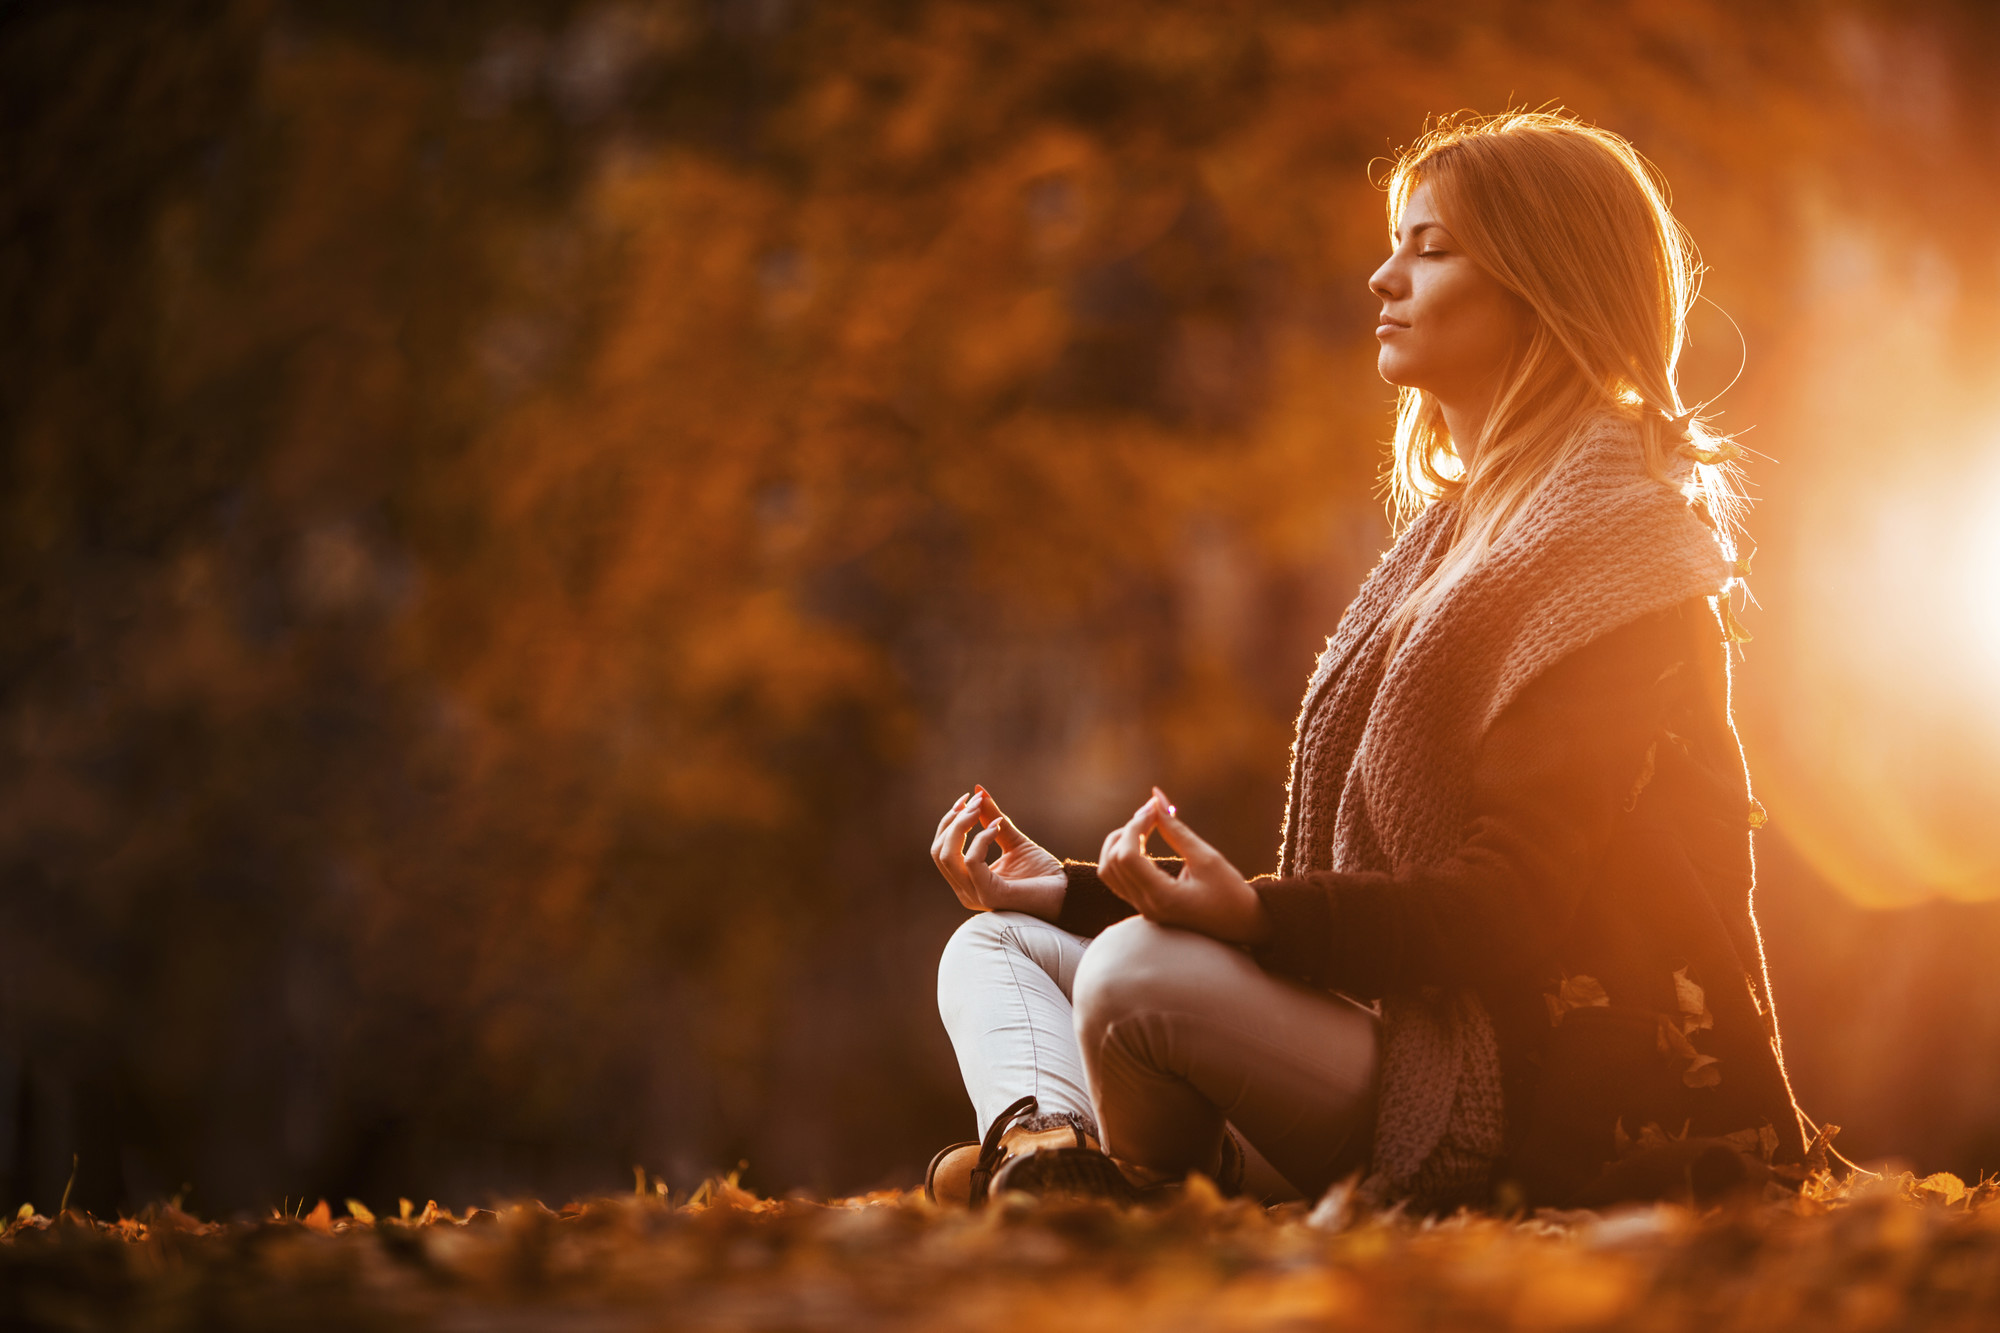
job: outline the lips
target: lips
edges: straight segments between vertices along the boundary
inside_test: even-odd
[[[1408,329],[1409,325],[1384,316],[1379,319],[1376,331],[1378,337],[1385,336],[1398,330]]]

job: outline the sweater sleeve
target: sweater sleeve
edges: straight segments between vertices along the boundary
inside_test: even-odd
[[[1422,985],[1487,981],[1542,964],[1577,910],[1594,862],[1647,770],[1648,749],[1696,672],[1675,670],[1697,647],[1707,608],[1698,600],[1630,624],[1571,654],[1526,687],[1495,721],[1476,756],[1466,837],[1452,859],[1399,876],[1382,873],[1318,873],[1253,882],[1274,925],[1268,943],[1253,951],[1265,969],[1367,1000]]]
[[[1067,883],[1063,904],[1053,924],[1076,935],[1093,937],[1115,922],[1135,914],[1135,909],[1103,884],[1095,864],[1067,860],[1064,865]],[[1159,865],[1170,874],[1178,874],[1182,864],[1178,858],[1155,858]]]

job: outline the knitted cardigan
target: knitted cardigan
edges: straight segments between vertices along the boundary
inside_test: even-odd
[[[1675,956],[1624,966],[1584,942],[1574,970],[1612,977],[1612,1008],[1587,1011],[1607,1023],[1559,1027],[1564,1042],[1598,1040],[1640,1018],[1643,1050],[1587,1053],[1580,1068],[1527,1035],[1513,1001],[1500,1034],[1471,977],[1409,981],[1409,967],[1381,971],[1382,948],[1405,960],[1410,938],[1381,896],[1435,895],[1466,843],[1476,759],[1510,704],[1563,688],[1537,705],[1532,726],[1583,727],[1563,801],[1588,801],[1612,737],[1596,732],[1603,718],[1555,702],[1648,659],[1677,678],[1676,616],[1725,591],[1735,566],[1675,487],[1646,473],[1635,426],[1613,415],[1594,421],[1495,548],[1391,648],[1386,618],[1445,554],[1457,515],[1450,501],[1433,504],[1381,558],[1325,646],[1297,720],[1278,875],[1252,880],[1279,929],[1272,943],[1254,951],[1266,969],[1323,986],[1350,972],[1383,1009],[1380,1085],[1368,1194],[1430,1210],[1479,1201],[1507,1134],[1515,1179],[1543,1202],[1569,1200],[1611,1153],[1619,1111],[1643,1123],[1630,1094],[1652,1080],[1652,1029],[1671,967],[1694,958],[1711,978],[1716,1030],[1734,1074],[1720,1089],[1667,1079],[1685,1101],[1655,1104],[1651,1119],[1720,1134],[1793,1119],[1752,916],[1748,846],[1726,828],[1751,802],[1728,715],[1726,661],[1695,695],[1714,716],[1680,721],[1707,777],[1691,777],[1676,751],[1660,751],[1660,788],[1698,786],[1704,871],[1688,882],[1665,846],[1615,845],[1659,870],[1633,879],[1630,865],[1571,866],[1563,875],[1608,875],[1597,911]],[[1133,912],[1098,881],[1095,866],[1071,862],[1059,927],[1090,936]],[[1561,1111],[1539,1107],[1517,1128],[1502,1108],[1537,1099],[1519,1079],[1545,1064]],[[1649,812],[1620,789],[1618,800],[1637,838],[1653,821],[1685,819],[1673,806]],[[1649,727],[1643,695],[1630,695],[1628,727]],[[1495,955],[1520,961],[1520,941],[1493,940]],[[1352,915],[1333,905],[1345,884],[1358,894]],[[1546,799],[1546,777],[1516,776]]]
[[[1403,534],[1368,578],[1321,657],[1301,709],[1293,750],[1279,877],[1322,871],[1407,873],[1448,860],[1463,840],[1472,767],[1486,730],[1521,690],[1554,663],[1615,629],[1695,597],[1720,593],[1734,573],[1731,560],[1677,490],[1649,475],[1634,425],[1608,415],[1594,422],[1496,547],[1407,632],[1391,657],[1388,618],[1436,565],[1452,539],[1455,506],[1436,503]],[[1472,990],[1426,989],[1383,996],[1380,1089],[1369,1193],[1435,1208],[1479,1197],[1503,1144],[1500,1065],[1493,1025]]]
[[[1391,893],[1451,859],[1465,841],[1474,762],[1495,720],[1552,666],[1629,626],[1723,591],[1734,570],[1720,544],[1676,490],[1645,471],[1634,425],[1608,415],[1592,424],[1492,552],[1405,633],[1392,658],[1387,618],[1436,565],[1453,536],[1454,505],[1436,503],[1401,536],[1366,580],[1318,662],[1301,709],[1294,742],[1278,874],[1253,880],[1286,937],[1256,951],[1265,967],[1302,978],[1319,971],[1321,881],[1382,882]],[[1437,1210],[1482,1197],[1504,1132],[1500,1041],[1469,976],[1464,985],[1396,984],[1379,992],[1383,1023],[1377,1122],[1367,1192]],[[1073,862],[1059,924],[1087,936],[1132,911],[1097,882],[1094,867]],[[1752,1062],[1770,1065],[1763,1101],[1785,1104],[1771,1046]],[[1732,1106],[1726,1129],[1756,1122]]]

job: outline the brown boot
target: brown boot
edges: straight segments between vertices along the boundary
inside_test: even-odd
[[[1099,1150],[1094,1142],[1066,1143],[1023,1150],[1003,1162],[990,1181],[990,1193],[997,1194],[1012,1190],[1041,1197],[1098,1198],[1121,1204],[1162,1202],[1177,1195],[1183,1182],[1178,1178],[1163,1177],[1138,1167],[1121,1164]],[[1214,1183],[1223,1197],[1234,1197],[1242,1192],[1246,1158],[1243,1145],[1233,1128],[1225,1126],[1219,1167]]]
[[[1096,1141],[1076,1115],[1062,1113],[1036,1114],[1037,1098],[1027,1095],[1010,1106],[994,1121],[982,1143],[966,1142],[950,1145],[935,1155],[925,1173],[925,1196],[933,1202],[948,1206],[980,1206],[985,1202],[994,1178],[1006,1164],[1026,1154],[1059,1148],[1096,1149]]]

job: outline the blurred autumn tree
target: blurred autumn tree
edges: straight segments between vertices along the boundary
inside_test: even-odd
[[[1932,81],[1963,90],[1994,35],[1974,9],[1549,3],[1167,5],[735,0],[459,6],[319,1],[15,4],[0,9],[5,622],[0,622],[0,1197],[51,1202],[80,1154],[79,1198],[101,1208],[180,1190],[219,1210],[301,1193],[462,1196],[602,1187],[635,1161],[684,1179],[747,1154],[764,1188],[905,1180],[969,1119],[930,999],[932,959],[958,913],[923,854],[936,811],[980,779],[1057,851],[1080,856],[1158,780],[1246,867],[1268,865],[1292,710],[1316,647],[1388,535],[1374,486],[1390,398],[1373,373],[1366,279],[1384,245],[1370,166],[1439,111],[1554,99],[1631,135],[1664,167],[1753,358],[1727,406],[1775,454],[1796,421],[1814,206],[1881,233],[1908,226],[1913,199],[1978,207],[1995,185],[1990,104],[1904,105]],[[1854,1034],[1826,1035],[1871,931],[1780,844],[1764,879],[1804,1004],[1789,1016],[1806,1068],[1836,1092]],[[1995,1142],[1990,1073],[1942,1119],[1896,1097],[1875,1110],[1873,1151],[1925,1149],[1950,1167]],[[1720,390],[1740,353],[1723,324],[1697,326],[1690,387]],[[1971,909],[1947,935],[2000,940],[1992,914]],[[1960,275],[1991,321],[1992,266]],[[1972,1023],[1971,1037],[2000,1030],[2000,989]],[[1926,990],[1898,1021],[1935,1023]]]

